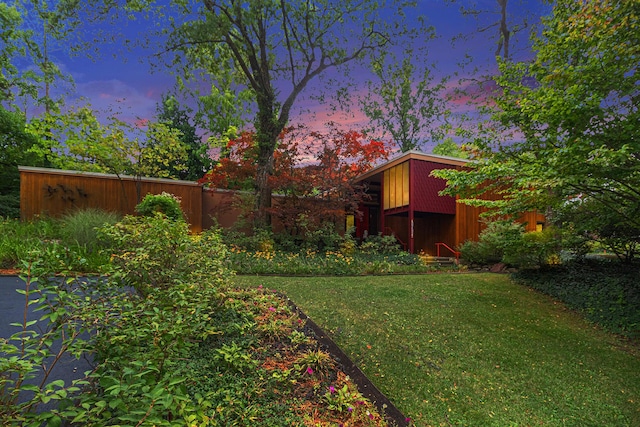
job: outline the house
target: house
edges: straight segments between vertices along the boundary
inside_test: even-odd
[[[445,168],[462,168],[468,160],[413,151],[408,151],[373,169],[357,178],[357,182],[364,185],[369,196],[368,200],[360,206],[358,214],[353,218],[357,238],[363,238],[369,235],[395,235],[407,251],[414,253],[422,252],[436,256],[452,256],[457,246],[468,240],[477,240],[483,226],[480,216],[482,208],[467,206],[457,202],[456,198],[438,194],[446,185],[445,181],[430,175],[433,170]],[[524,214],[519,220],[525,223],[527,231],[535,231],[537,226],[544,221],[541,215],[534,212]]]

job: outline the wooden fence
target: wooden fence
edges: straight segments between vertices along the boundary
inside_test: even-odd
[[[108,174],[29,167],[20,167],[20,193],[21,219],[26,220],[42,215],[53,217],[60,217],[79,209],[88,208],[96,208],[126,214],[134,214],[137,203],[147,194],[158,194],[164,191],[178,196],[181,200],[181,206],[186,215],[192,232],[198,232],[216,225],[225,228],[235,226],[242,213],[240,200],[252,194],[248,193],[217,189],[208,189],[195,182],[150,178],[141,178]],[[275,232],[282,230],[283,225],[274,219],[272,226]],[[274,195],[271,203],[276,204],[280,202],[281,197]]]
[[[197,232],[203,229],[202,186],[194,182],[149,178],[141,178],[98,173],[27,167],[20,167],[20,194],[21,218],[25,220],[40,215],[59,217],[79,209],[88,208],[96,208],[126,214],[134,214],[135,207],[146,194],[159,194],[164,191],[178,196],[192,231]]]

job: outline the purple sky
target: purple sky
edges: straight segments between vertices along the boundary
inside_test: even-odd
[[[154,118],[161,95],[174,87],[174,77],[167,72],[152,71],[146,59],[151,52],[140,50],[126,52],[118,45],[99,45],[100,57],[94,61],[81,54],[74,57],[65,54],[62,48],[53,52],[53,58],[63,71],[72,75],[75,82],[75,92],[67,97],[67,104],[73,104],[74,99],[85,98],[97,111],[119,110],[123,119],[132,122],[137,118]],[[457,64],[469,53],[474,57],[472,65],[487,69],[495,68],[494,52],[496,47],[497,25],[479,33],[477,29],[487,27],[499,20],[499,9],[497,0],[464,0],[454,4],[440,0],[418,0],[421,10],[428,18],[427,24],[435,26],[437,39],[429,42],[429,60],[437,65],[437,72],[441,75],[451,75],[456,72],[461,72]],[[508,5],[511,25],[520,24],[525,19],[532,23],[537,23],[541,14],[548,12],[549,7],[542,4],[542,0],[511,0]],[[316,117],[294,115],[291,122],[322,122],[326,120],[325,107],[309,99],[304,94],[299,100],[299,106],[314,111]],[[525,29],[516,36],[512,43],[515,59],[521,59],[531,54],[521,48],[528,35],[529,30]],[[331,119],[358,127],[365,118],[356,110],[351,117],[331,117]],[[139,23],[129,23],[121,29],[124,36],[132,38],[138,37],[143,28]],[[473,6],[480,10],[491,11],[482,14],[477,18],[461,15],[459,5]],[[469,109],[460,103],[449,105],[456,110]],[[452,38],[459,35],[470,36],[453,44]],[[452,88],[456,86],[458,79],[453,79],[448,85]],[[467,67],[463,74],[472,67]]]

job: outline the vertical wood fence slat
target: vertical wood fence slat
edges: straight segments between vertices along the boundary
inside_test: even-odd
[[[95,208],[127,214],[133,214],[136,204],[147,194],[159,194],[164,191],[180,197],[182,208],[193,232],[202,231],[202,186],[194,182],[149,178],[119,177],[115,175],[41,168],[20,167],[20,189],[21,219],[26,220],[42,215],[59,217],[78,209]]]

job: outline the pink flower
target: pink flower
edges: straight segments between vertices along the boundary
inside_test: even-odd
[[[313,370],[311,367],[308,367],[306,371],[307,373],[311,375],[311,373],[312,375],[314,371]]]
[[[277,310],[273,307],[269,307],[268,310],[272,312],[274,312]]]
[[[353,407],[348,407],[348,412],[351,412],[355,409]]]
[[[329,388],[329,392],[332,394],[335,393],[335,388],[334,386],[330,386]]]

